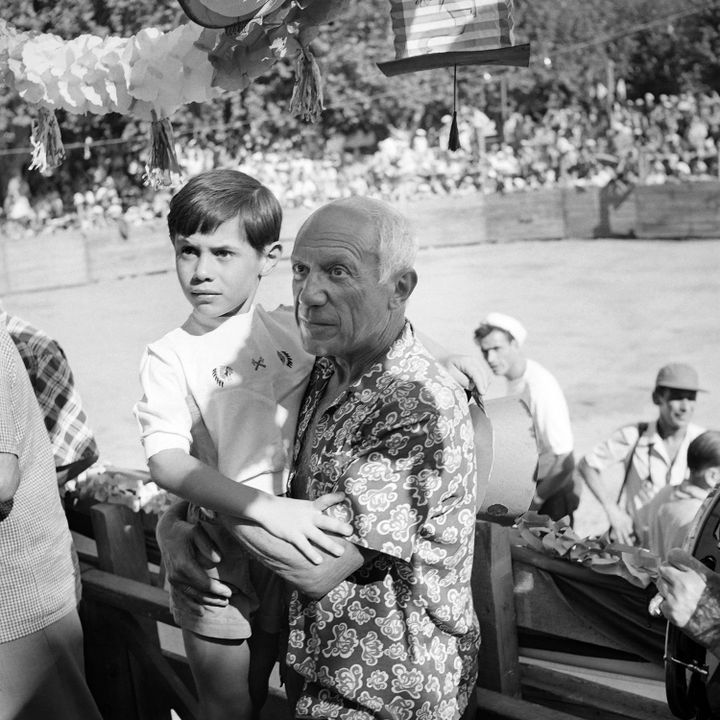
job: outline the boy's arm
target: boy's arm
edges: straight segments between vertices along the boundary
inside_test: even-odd
[[[313,502],[276,496],[256,489],[242,483],[235,482],[181,450],[162,450],[149,458],[148,464],[151,476],[157,484],[184,499],[220,513],[255,523],[282,541],[295,546],[313,562],[318,563],[322,560],[315,547],[322,548],[335,555],[343,554],[343,547],[322,530],[349,536],[353,529],[345,522],[325,514],[324,509],[342,501],[343,496],[337,493],[325,495]]]

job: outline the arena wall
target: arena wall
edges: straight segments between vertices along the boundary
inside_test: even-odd
[[[720,238],[720,183],[704,181],[629,188],[565,188],[497,195],[472,194],[453,197],[434,197],[397,204],[413,221],[421,246],[436,246],[540,240],[615,238],[631,237],[653,239]],[[172,267],[172,252],[164,224],[159,221],[155,224],[131,229],[128,239],[121,238],[117,229],[111,226],[87,231],[67,230],[25,238],[0,237],[0,295],[57,287],[77,285],[135,275],[166,271]],[[295,208],[286,212],[282,232],[286,253],[290,250],[292,239],[312,208]]]

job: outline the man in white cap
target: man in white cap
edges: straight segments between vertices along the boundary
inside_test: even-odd
[[[598,445],[579,462],[578,469],[580,475],[602,506],[607,516],[613,538],[621,543],[642,543],[646,537],[650,520],[647,506],[655,495],[666,485],[679,485],[688,476],[687,453],[689,444],[705,430],[691,422],[695,409],[697,392],[701,392],[697,371],[687,364],[673,363],[663,366],[658,372],[652,396],[653,402],[658,408],[658,418],[651,422],[642,422],[624,426]],[[603,475],[610,468],[620,463],[624,465],[625,471],[619,492]]]
[[[574,488],[573,473],[574,468],[573,439],[567,403],[560,385],[551,373],[536,361],[525,357],[522,347],[527,335],[526,330],[518,320],[502,313],[493,312],[487,315],[475,331],[475,339],[486,361],[495,375],[506,377],[507,383],[507,395],[519,395],[527,404],[534,422],[538,443],[539,457],[537,486],[531,509],[547,515],[556,520],[568,515],[572,523],[574,509],[578,506],[579,497]]]

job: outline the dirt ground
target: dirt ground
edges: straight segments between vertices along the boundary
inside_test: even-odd
[[[457,352],[477,353],[471,335],[480,318],[491,309],[519,317],[529,330],[526,353],[551,369],[567,392],[579,455],[621,424],[654,416],[650,395],[656,370],[667,361],[687,361],[696,366],[708,394],[699,395],[695,420],[708,427],[720,427],[720,366],[716,357],[720,343],[720,244],[715,241],[563,241],[479,245],[421,250],[418,264],[420,282],[407,313],[417,327]],[[4,298],[4,306],[54,335],[64,347],[72,365],[105,462],[130,467],[145,465],[131,409],[139,394],[137,373],[142,347],[182,321],[188,309],[171,272],[65,289],[12,295]],[[267,305],[292,301],[287,260],[262,285],[259,298]],[[577,528],[584,533],[601,532],[604,524],[596,504],[584,494]],[[489,395],[502,394],[502,382],[494,380]],[[138,271],[142,273],[142,257],[137,258]]]

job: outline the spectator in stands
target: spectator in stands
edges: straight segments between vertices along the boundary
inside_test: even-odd
[[[688,446],[687,461],[689,477],[679,485],[669,485],[661,489],[648,505],[647,512],[649,525],[647,539],[641,544],[660,557],[665,558],[672,548],[681,547],[701,506],[710,492],[720,484],[720,431],[706,431],[694,439]]]
[[[665,485],[679,485],[687,476],[687,453],[689,445],[704,429],[692,423],[697,394],[700,390],[697,372],[690,365],[675,363],[663,366],[658,372],[652,396],[653,402],[658,408],[658,417],[655,421],[636,423],[624,426],[598,445],[580,461],[578,468],[579,474],[603,507],[610,525],[611,533],[618,542],[626,543],[640,542],[647,535],[648,523],[647,505]],[[619,493],[613,490],[603,475],[610,468],[619,464],[624,465],[624,476]]]
[[[539,363],[524,356],[522,346],[528,333],[518,320],[500,313],[490,313],[481,323],[475,332],[475,340],[482,352],[483,356],[495,375],[504,377],[507,381],[506,394],[519,396],[525,400],[532,416],[538,440],[539,456],[536,491],[530,508],[557,520],[568,515],[572,523],[573,513],[578,506],[579,498],[574,486],[573,475],[574,466],[573,439],[568,408],[562,389],[553,375]]]
[[[57,341],[19,317],[7,313],[0,304],[0,324],[6,328],[18,350],[25,366],[42,412],[53,450],[58,486],[77,476],[97,461],[99,454],[94,434],[89,426],[80,395],[76,388],[74,378],[65,353]]]
[[[4,323],[0,325],[0,717],[16,720],[100,720],[100,716],[85,681],[82,631],[76,607],[80,597],[80,574],[71,536],[57,490],[51,447],[30,381]]]

